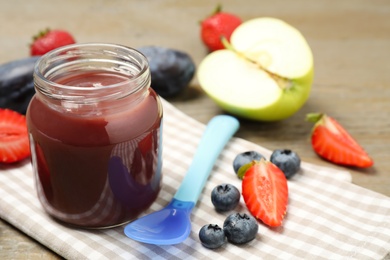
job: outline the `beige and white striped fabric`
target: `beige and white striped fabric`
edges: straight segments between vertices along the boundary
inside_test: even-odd
[[[288,211],[283,226],[278,228],[268,228],[260,223],[257,238],[248,244],[243,246],[228,244],[217,250],[210,250],[203,247],[198,238],[199,229],[204,225],[210,223],[222,225],[227,214],[217,213],[213,208],[210,198],[211,191],[217,184],[230,183],[240,188],[240,181],[233,172],[232,162],[236,154],[249,150],[256,150],[267,156],[271,155],[269,150],[239,138],[233,138],[220,156],[192,214],[193,227],[189,238],[180,244],[171,246],[159,246],[142,244],[128,239],[123,233],[123,227],[96,231],[90,231],[71,229],[55,222],[45,214],[37,198],[31,166],[28,162],[18,166],[0,166],[0,217],[33,238],[67,259],[246,259],[382,259],[390,256],[390,198],[350,183],[350,173],[303,163],[301,171],[288,182],[289,190],[289,200]],[[151,212],[162,208],[170,201],[186,172],[205,126],[182,113],[164,100],[163,155],[163,187],[158,199],[147,212]],[[236,211],[247,212],[242,200]]]

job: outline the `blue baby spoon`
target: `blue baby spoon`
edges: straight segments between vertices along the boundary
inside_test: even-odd
[[[213,167],[217,158],[227,143],[239,128],[239,123],[237,119],[233,117],[225,115],[218,115],[211,119],[207,125],[194,156],[193,160],[179,188],[171,201],[165,208],[140,218],[126,225],[124,231],[125,235],[134,240],[145,243],[159,245],[169,245],[181,243],[189,236],[191,229],[190,213],[195,205]]]

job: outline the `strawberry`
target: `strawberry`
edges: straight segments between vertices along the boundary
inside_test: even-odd
[[[26,120],[25,116],[14,111],[9,109],[0,109],[0,163],[11,163],[19,161],[30,156],[28,133],[27,129]]]
[[[59,47],[75,43],[75,41],[73,37],[69,32],[62,30],[52,30],[48,29],[46,30],[41,32],[36,36],[34,36],[33,41],[33,42],[30,47],[30,52],[31,56],[37,56],[42,55],[50,51]]]
[[[287,210],[288,198],[288,192],[287,179],[281,170],[275,165],[272,162],[262,159],[259,161],[253,161],[251,166],[245,173],[242,183],[242,194],[246,205],[251,214],[256,218],[260,220],[265,224],[271,227],[276,227],[281,225]]]
[[[203,42],[208,48],[211,51],[213,51],[225,48],[221,42],[221,38],[225,37],[229,43],[232,32],[242,23],[240,18],[233,14],[222,12],[220,6],[218,6],[211,16],[208,17],[201,22],[201,38]]]
[[[313,113],[307,115],[307,120],[315,123],[311,136],[311,141],[313,149],[319,156],[329,161],[340,165],[360,167],[363,168],[369,167],[373,165],[373,161],[360,145],[352,137],[335,119],[325,114]]]

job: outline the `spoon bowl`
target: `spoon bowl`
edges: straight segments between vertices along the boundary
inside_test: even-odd
[[[162,209],[140,218],[132,222],[125,226],[124,232],[126,236],[134,240],[145,243],[159,245],[169,245],[181,243],[188,237],[191,231],[191,222],[190,218],[191,212],[196,203],[216,160],[226,144],[238,129],[239,125],[238,120],[233,117],[225,115],[219,115],[210,120],[200,141],[193,160],[183,181],[170,203]]]
[[[165,208],[147,215],[134,222],[130,225],[126,226],[125,230],[125,234],[135,240],[145,243],[163,245],[168,245],[180,243],[189,236],[191,230],[190,219],[190,214],[194,204],[190,202],[184,202],[174,199],[165,207]]]

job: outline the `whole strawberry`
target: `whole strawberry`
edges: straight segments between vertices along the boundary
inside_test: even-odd
[[[211,51],[219,50],[220,49],[225,49],[221,41],[221,37],[225,37],[229,42],[232,32],[243,22],[240,18],[235,15],[221,11],[221,6],[218,6],[212,15],[207,18],[201,22],[201,38],[203,42],[208,48]]]
[[[69,32],[62,30],[52,30],[48,29],[46,30],[41,32],[33,38],[33,42],[30,47],[30,55],[33,56],[39,56],[59,47],[75,43],[75,39],[74,38]]]

